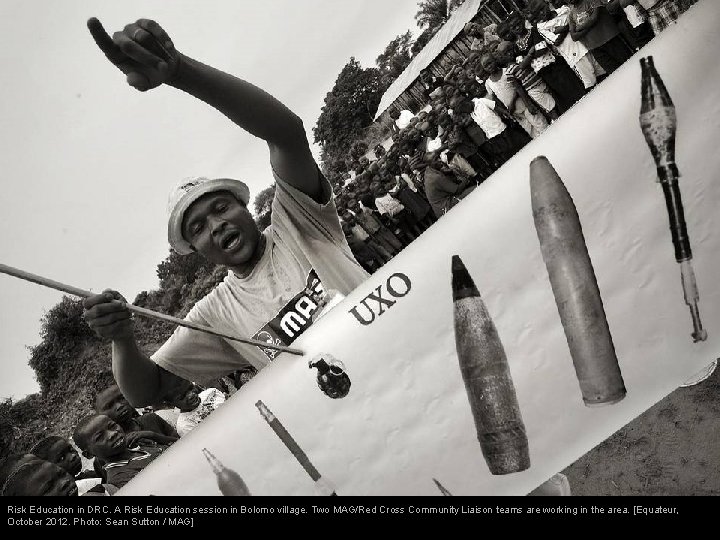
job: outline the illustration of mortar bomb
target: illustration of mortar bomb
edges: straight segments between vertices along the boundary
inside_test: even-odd
[[[571,196],[557,173],[545,156],[534,158],[530,165],[530,186],[532,210],[536,230],[560,318],[573,362],[585,405],[591,407],[617,403],[625,397],[626,392],[596,278],[583,233],[579,217]]]
[[[527,470],[530,466],[528,442],[505,352],[494,324],[476,286],[459,256],[453,255],[452,260],[452,283],[455,339],[461,374],[465,385],[481,449],[491,473],[496,476]]]
[[[226,467],[207,449],[202,449],[203,454],[209,463],[216,476],[217,483],[221,493],[225,496],[249,496],[251,495],[245,483],[238,473]]]
[[[676,110],[664,83],[654,65],[653,56],[640,59],[642,76],[641,85],[641,106],[639,118],[642,131],[656,164],[659,182],[663,189],[676,261],[680,264],[681,278],[685,302],[689,308],[693,325],[692,337],[694,342],[707,340],[707,331],[703,329],[698,306],[699,295],[692,263],[692,252],[684,214],[684,209],[678,180],[680,175],[675,159],[675,146],[677,126]]]
[[[345,371],[343,363],[328,354],[322,354],[317,356],[309,362],[309,369],[315,368],[318,370],[317,375],[317,383],[321,390],[330,398],[337,399],[345,397],[349,392],[351,384],[350,378]]]

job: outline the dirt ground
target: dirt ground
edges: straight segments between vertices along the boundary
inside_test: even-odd
[[[697,385],[676,390],[563,471],[569,478],[573,495],[720,495],[720,367],[709,378]]]

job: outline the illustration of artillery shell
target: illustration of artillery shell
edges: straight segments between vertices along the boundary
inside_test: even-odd
[[[452,284],[454,308],[454,325],[456,345],[460,368],[475,423],[478,438],[485,459],[492,474],[501,475],[522,471],[530,468],[530,462],[528,442],[506,356],[495,326],[473,281],[459,256],[452,257]]]
[[[542,253],[584,401],[588,407],[617,403],[625,397],[626,392],[591,260],[586,245],[577,211],[571,197],[562,181],[548,160],[543,156],[533,160],[530,166],[530,186],[533,216]]]

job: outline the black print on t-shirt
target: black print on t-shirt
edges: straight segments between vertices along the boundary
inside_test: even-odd
[[[296,295],[279,311],[275,317],[264,326],[254,335],[253,339],[281,346],[288,346],[300,335],[311,326],[328,300],[326,292],[314,269],[310,270],[306,282],[306,286]],[[270,360],[274,359],[281,351],[259,347]]]

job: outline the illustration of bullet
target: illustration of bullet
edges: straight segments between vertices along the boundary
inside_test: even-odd
[[[212,468],[216,476],[218,486],[221,492],[225,496],[249,496],[251,495],[245,483],[238,473],[226,467],[207,449],[203,447],[202,452]]]
[[[344,398],[349,392],[351,383],[342,363],[330,355],[325,353],[317,357],[309,362],[309,368],[315,368],[318,370],[317,377],[317,382],[320,389],[328,396],[334,399]]]
[[[276,434],[286,446],[315,483],[316,491],[321,495],[337,496],[335,490],[329,482],[323,478],[304,452],[278,419],[260,399],[256,404],[260,413]]]
[[[677,123],[675,107],[665,86],[654,65],[653,56],[640,59],[642,76],[641,85],[641,96],[640,125],[657,167],[658,179],[663,189],[665,198],[676,261],[680,264],[681,278],[685,302],[689,308],[693,325],[692,337],[695,342],[707,340],[707,332],[703,329],[698,306],[699,294],[691,261],[692,253],[684,215],[684,210],[678,181],[680,174],[675,162],[675,146]]]
[[[530,467],[528,442],[504,349],[498,335],[497,331],[478,290],[459,256],[453,255],[452,260],[452,283],[454,310],[454,326],[456,346],[460,368],[475,423],[478,438],[485,459],[492,474],[500,475],[523,471]]]
[[[547,270],[561,321],[570,351],[585,405],[591,407],[617,403],[625,397],[626,392],[594,271],[582,231],[578,213],[571,197],[561,179],[546,157],[542,156],[534,159],[530,166],[530,186],[533,216],[542,254]]]
[[[433,481],[443,495],[444,496],[453,496],[452,493],[447,490],[437,479],[433,478]]]

